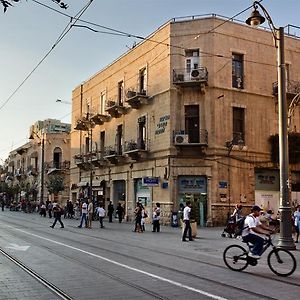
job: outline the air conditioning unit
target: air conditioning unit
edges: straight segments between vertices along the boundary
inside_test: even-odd
[[[188,144],[189,142],[189,138],[187,134],[178,134],[176,135],[175,136],[175,137],[174,141],[175,145],[184,144]]]
[[[195,69],[191,70],[191,71],[190,75],[192,80],[198,80],[200,78],[200,74],[201,75],[199,70],[198,69]]]

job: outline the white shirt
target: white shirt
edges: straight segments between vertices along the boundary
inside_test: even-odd
[[[82,213],[88,214],[87,213],[87,205],[88,204],[84,203],[82,205]]]
[[[101,207],[98,207],[97,211],[100,218],[101,217],[105,217],[105,209]]]
[[[190,220],[190,216],[191,208],[187,206],[186,206],[183,211],[183,220]]]
[[[300,211],[295,211],[294,214],[294,225],[297,226],[298,226],[298,224],[300,221]]]
[[[251,214],[247,216],[244,222],[244,228],[242,232],[242,237],[247,236],[249,233],[260,236],[259,234],[254,232],[252,229],[253,228],[259,226],[261,224],[258,217],[255,217]]]

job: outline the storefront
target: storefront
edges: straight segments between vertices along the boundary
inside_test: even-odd
[[[152,188],[145,184],[141,178],[137,179],[136,178],[134,182],[135,186],[135,203],[140,202],[144,206],[146,211],[147,211],[149,216],[151,215],[152,211],[152,203],[151,190]]]
[[[185,205],[186,201],[191,201],[192,205],[192,209],[193,211],[192,216],[200,226],[206,226],[207,218],[207,178],[203,176],[178,176],[178,187],[179,203],[183,203]]]

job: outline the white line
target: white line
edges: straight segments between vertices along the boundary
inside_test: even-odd
[[[104,257],[78,248],[47,238],[31,233],[25,231],[21,229],[13,227],[13,226],[6,225],[6,226],[26,234],[29,235],[45,240],[49,242],[63,246],[91,256],[116,265],[125,268],[148,276],[170,284],[182,288],[192,291],[199,294],[204,295],[210,298],[218,300],[228,300],[228,299],[209,293],[202,290],[191,287],[172,280],[153,274],[118,262]]]

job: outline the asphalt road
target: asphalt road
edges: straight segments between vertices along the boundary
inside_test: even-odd
[[[0,255],[0,300],[21,299],[27,300],[44,299],[82,299],[87,300],[98,299],[186,299],[299,299],[300,275],[299,266],[291,277],[281,278],[272,273],[267,265],[266,256],[261,259],[256,267],[248,267],[244,272],[233,272],[224,265],[222,258],[223,250],[232,243],[243,244],[239,241],[220,237],[221,228],[199,229],[199,237],[192,242],[182,243],[180,228],[162,227],[161,233],[151,233],[151,225],[146,225],[146,233],[132,233],[133,224],[112,222],[108,223],[105,219],[105,229],[100,229],[97,221],[93,222],[93,229],[78,228],[79,220],[63,220],[65,228],[61,229],[58,223],[54,229],[49,227],[53,220],[34,214],[5,211],[0,213],[0,249],[4,250]],[[294,252],[299,265],[300,261],[300,250]],[[26,268],[27,267],[39,277],[33,278]],[[17,258],[23,269],[11,260]],[[4,252],[12,257],[3,256]],[[57,293],[56,288],[64,294]]]

